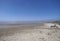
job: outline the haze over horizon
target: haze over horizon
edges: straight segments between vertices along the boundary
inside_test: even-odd
[[[60,0],[0,0],[0,21],[28,21],[32,20],[30,21],[37,20],[50,20],[51,19],[56,20],[60,19],[59,15],[60,17],[60,11],[59,13],[60,9]]]

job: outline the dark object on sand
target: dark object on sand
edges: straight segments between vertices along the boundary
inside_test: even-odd
[[[49,27],[53,28],[57,28],[59,27],[55,25],[57,24],[54,25]]]

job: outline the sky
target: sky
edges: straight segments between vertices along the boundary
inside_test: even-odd
[[[24,21],[37,20],[43,20],[54,19],[52,20],[56,19],[60,19],[59,15],[60,17],[60,0],[0,0],[0,21]]]

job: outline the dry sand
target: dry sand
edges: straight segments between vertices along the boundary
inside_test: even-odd
[[[13,26],[18,28],[10,28],[4,29],[0,29],[0,41],[60,41],[60,28],[55,29],[57,28],[51,28],[53,29],[49,28],[49,26],[45,24],[46,25],[36,25],[30,26],[32,25],[28,26],[24,26],[26,25],[20,26]]]

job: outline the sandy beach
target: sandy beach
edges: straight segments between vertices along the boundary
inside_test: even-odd
[[[49,26],[47,25],[28,25],[30,26],[26,25],[22,25],[24,26],[13,26],[13,28],[0,29],[0,41],[60,41],[60,28],[49,28]],[[9,25],[9,27],[10,27],[10,26]],[[17,28],[14,28],[15,27]]]

